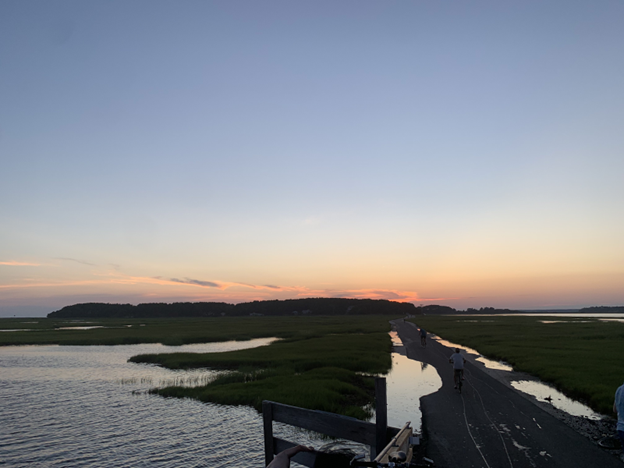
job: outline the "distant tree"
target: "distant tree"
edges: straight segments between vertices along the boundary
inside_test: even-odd
[[[448,306],[438,305],[427,305],[420,308],[422,313],[428,315],[454,314],[456,314],[457,310],[453,308]]]
[[[583,308],[578,311],[580,313],[624,313],[624,306],[594,306],[590,307]]]
[[[274,316],[289,315],[369,315],[374,314],[400,316],[419,313],[413,304],[396,302],[384,300],[333,298],[306,298],[302,299],[256,301],[234,305],[220,302],[148,303],[139,304],[135,306],[130,304],[85,303],[68,306],[48,314],[48,318],[150,318],[183,317],[237,316],[260,315]]]

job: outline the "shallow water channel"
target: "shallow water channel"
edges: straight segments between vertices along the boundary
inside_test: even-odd
[[[262,417],[251,407],[208,404],[190,399],[168,399],[146,393],[148,389],[170,385],[201,385],[211,380],[217,373],[207,370],[179,371],[126,362],[130,357],[138,354],[172,352],[221,352],[267,345],[274,339],[260,339],[251,341],[202,344],[172,347],[155,344],[104,346],[24,346],[0,347],[0,465],[15,467],[214,467],[244,468],[264,465]],[[421,419],[419,397],[437,389],[435,382],[439,377],[434,369],[395,352],[392,356],[393,369],[387,376],[389,425],[401,427],[407,420],[419,432]],[[277,436],[319,448],[329,442],[315,434],[275,423],[274,431]]]
[[[407,422],[412,422],[411,426],[415,432],[421,433],[422,414],[420,408],[420,397],[436,392],[443,384],[437,371],[434,367],[419,361],[408,359],[403,350],[403,344],[395,331],[390,333],[394,348],[392,355],[393,366],[389,374],[385,376],[387,383],[388,413],[388,425],[400,428]]]
[[[593,420],[599,420],[603,418],[602,414],[597,413],[584,404],[568,397],[553,387],[538,380],[514,380],[510,383],[515,389],[533,396],[539,401],[550,404],[554,407],[571,415],[582,417]],[[452,348],[460,348],[466,353],[474,355],[477,361],[481,362],[489,369],[497,371],[513,372],[513,367],[504,362],[490,360],[482,356],[478,351],[468,347],[449,342],[434,335],[432,337],[445,346]]]

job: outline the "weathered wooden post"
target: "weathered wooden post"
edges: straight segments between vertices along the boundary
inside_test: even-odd
[[[264,435],[265,459],[265,466],[269,464],[273,460],[274,456],[274,444],[272,428],[273,414],[272,407],[272,403],[269,401],[263,401],[262,406],[263,417]]]
[[[372,459],[386,447],[387,428],[387,404],[386,383],[386,379],[382,377],[375,377],[376,419],[376,442],[375,453],[370,455]]]

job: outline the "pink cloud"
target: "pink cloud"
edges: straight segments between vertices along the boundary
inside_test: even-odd
[[[11,261],[0,261],[0,265],[9,266],[39,266],[42,264],[25,262]]]

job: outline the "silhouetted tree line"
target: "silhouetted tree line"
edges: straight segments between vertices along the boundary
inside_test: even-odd
[[[457,310],[449,306],[437,305],[428,305],[416,307],[416,314],[435,315],[458,314],[505,314],[520,313],[520,311],[507,309],[499,309],[491,307],[483,307],[479,309],[469,308],[465,311],[461,310]]]
[[[48,314],[47,318],[162,318],[232,316],[257,315],[277,316],[288,315],[383,315],[402,316],[419,313],[416,307],[410,303],[402,303],[385,300],[330,298],[308,298],[302,299],[259,301],[236,304],[230,304],[221,302],[147,303],[135,305],[129,304],[83,303],[64,307],[57,311]]]
[[[507,314],[522,313],[521,311],[508,309],[502,309],[490,307],[483,307],[479,309],[469,308],[464,313],[471,314]]]
[[[578,311],[580,313],[624,313],[624,306],[594,306],[590,307],[583,308]]]

